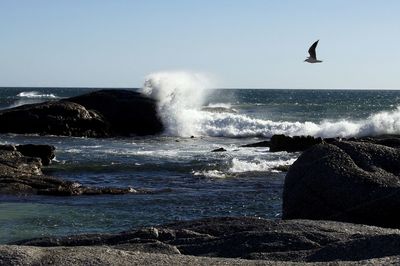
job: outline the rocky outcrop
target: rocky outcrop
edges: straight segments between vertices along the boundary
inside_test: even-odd
[[[266,140],[268,141],[264,141],[253,143],[243,145],[240,147],[270,147],[270,141]]]
[[[213,258],[207,257],[198,257],[175,254],[150,253],[146,252],[116,249],[112,247],[90,246],[92,247],[53,247],[49,248],[22,246],[14,246],[0,245],[0,265],[22,265],[27,266],[48,265],[63,266],[80,265],[85,266],[89,265],[94,266],[101,266],[105,265],[112,266],[152,265],[157,266],[161,265],[182,266],[192,266],[201,265],[205,266],[212,265],[230,265],[234,266],[257,265],[271,265],[275,266],[284,265],[294,265],[291,263],[268,263],[264,261],[252,261],[240,259]],[[392,262],[395,260],[391,259],[386,262]]]
[[[400,209],[400,150],[381,145],[365,142],[343,141],[337,141],[330,144],[322,144],[314,146],[304,152],[290,168],[285,180],[283,196],[283,219],[302,219],[333,220],[367,224],[389,227],[400,227],[400,219],[398,213]]]
[[[283,151],[292,152],[303,151],[311,147],[312,146],[323,142],[324,141],[320,138],[315,138],[311,136],[297,136],[291,137],[283,135],[274,135],[271,137],[270,144],[270,151],[273,152]]]
[[[109,136],[110,126],[97,112],[87,110],[84,106],[70,102],[58,102],[48,102],[36,104],[25,105],[10,109],[0,111],[0,133],[36,134],[45,135],[83,136],[84,137],[105,137]]]
[[[18,151],[23,155],[29,157],[37,157],[41,159],[41,163],[46,166],[50,164],[51,160],[55,158],[55,148],[54,146],[46,145],[42,145],[27,144],[23,145],[17,145],[14,149]]]
[[[36,194],[62,196],[85,195],[112,194],[141,193],[155,193],[152,191],[129,188],[93,187],[84,186],[77,182],[66,181],[58,178],[44,175],[41,170],[42,165],[42,159],[37,157],[45,158],[43,160],[49,160],[54,154],[54,147],[45,145],[0,145],[0,194],[13,194],[17,195],[24,194]]]
[[[347,139],[348,141],[365,142],[382,145],[394,148],[400,148],[400,136],[398,135],[379,135],[381,136],[367,137],[357,138],[353,138]]]
[[[84,106],[86,109],[94,111],[101,115],[106,122],[110,125],[110,135],[122,136],[139,135],[149,135],[158,134],[163,131],[163,125],[157,114],[157,106],[156,101],[140,93],[126,90],[103,90],[67,99],[68,102],[73,102]]]
[[[218,148],[211,151],[212,152],[226,152],[227,150],[226,149],[221,147],[222,148]]]
[[[263,141],[259,142],[242,145],[242,147],[269,147],[271,152],[277,152],[281,151],[292,152],[304,151],[314,145],[322,143],[323,139],[310,136],[296,136],[292,137],[283,135],[273,135],[270,140]]]
[[[36,104],[25,105],[5,110],[0,111],[0,133],[36,134],[45,135],[56,135],[86,137],[106,137],[140,135],[148,135],[161,133],[163,129],[163,125],[158,117],[155,101],[137,92],[125,90],[103,90],[84,95],[67,99]]]
[[[400,255],[400,231],[368,226],[326,221],[294,220],[270,220],[247,217],[221,217],[174,223],[157,227],[145,228],[135,231],[129,231],[116,234],[91,234],[62,237],[48,237],[17,242],[12,244],[27,246],[48,247],[94,247],[105,246],[111,249],[174,255],[179,254],[203,257],[238,258],[243,259],[275,262],[304,262],[359,261]],[[5,251],[0,249],[0,258]],[[397,262],[398,258],[391,260]]]

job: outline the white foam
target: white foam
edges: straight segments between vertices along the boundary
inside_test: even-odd
[[[225,178],[226,176],[222,171],[216,170],[210,170],[206,171],[194,171],[193,174],[195,176],[203,176],[209,178]]]
[[[218,107],[229,109],[231,108],[231,104],[229,103],[210,103],[206,106],[212,108],[220,108]]]
[[[210,81],[205,75],[188,72],[159,72],[147,76],[142,91],[158,100],[159,114],[166,126],[165,135],[187,137],[192,135],[199,136],[230,137],[270,137],[275,134],[284,134],[289,136],[308,135],[319,137],[336,137],[369,136],[384,134],[400,134],[400,107],[391,111],[385,111],[374,114],[364,120],[344,120],[313,122],[300,122],[276,121],[253,118],[246,115],[226,112],[213,112],[201,111],[202,106],[206,99],[210,86]],[[226,107],[230,104],[219,103],[217,104],[209,104],[209,107]]]
[[[228,172],[233,173],[254,172],[264,172],[273,171],[276,167],[280,166],[284,166],[293,164],[296,159],[292,158],[293,159],[283,160],[282,159],[269,161],[260,159],[255,159],[251,161],[245,160],[241,160],[233,157],[232,161],[232,165]]]
[[[53,94],[42,94],[36,91],[30,91],[26,92],[21,92],[17,94],[17,97],[24,98],[59,98],[59,97]]]
[[[177,136],[186,136],[197,135],[198,127],[196,124],[198,120],[199,109],[201,108],[208,93],[207,89],[210,88],[210,80],[204,74],[180,71],[173,72],[160,72],[151,74],[146,77],[142,92],[158,100],[158,110],[162,120],[166,126],[166,134]]]
[[[194,171],[192,172],[194,176],[203,176],[209,178],[225,178],[234,174],[238,174],[248,172],[280,172],[274,168],[277,168],[275,167],[292,165],[295,162],[296,158],[286,159],[270,160],[270,161],[257,158],[250,161],[248,159],[244,160],[244,159],[233,158],[230,163],[229,169],[225,170],[214,170]]]
[[[370,116],[366,119],[360,120],[349,120],[323,121],[319,123],[309,122],[302,122],[274,121],[251,118],[247,116],[239,114],[213,113],[203,114],[202,121],[197,122],[202,126],[199,128],[200,134],[212,136],[237,137],[248,137],[257,136],[270,137],[275,134],[283,134],[291,136],[302,135],[310,135],[320,137],[340,137],[363,136],[371,136],[383,134],[400,134],[400,106],[396,110],[379,112]]]

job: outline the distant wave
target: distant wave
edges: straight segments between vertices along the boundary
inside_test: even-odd
[[[59,97],[51,93],[49,94],[44,94],[37,91],[29,91],[27,92],[21,92],[17,94],[17,97],[24,98],[59,98]]]

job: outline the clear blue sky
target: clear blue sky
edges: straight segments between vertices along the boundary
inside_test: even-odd
[[[187,70],[208,73],[216,79],[218,87],[259,88],[400,88],[400,1],[394,0],[376,1],[366,0],[321,1],[249,0],[130,0],[0,0],[0,86],[57,86],[138,87],[142,85],[144,76],[152,72],[168,70]],[[316,39],[321,39],[316,54],[324,61],[321,65],[304,63],[308,48]]]

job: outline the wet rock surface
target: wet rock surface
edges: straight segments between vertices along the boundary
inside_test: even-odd
[[[137,92],[125,90],[102,90],[80,96],[56,101],[25,105],[0,111],[0,133],[36,134],[45,135],[55,135],[85,137],[108,137],[138,135],[151,135],[163,132],[163,126],[157,114],[156,102],[153,100]]]

